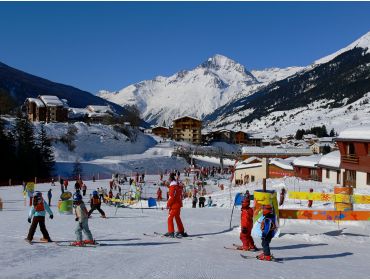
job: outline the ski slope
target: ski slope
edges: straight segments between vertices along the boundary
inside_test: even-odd
[[[258,183],[236,188],[229,192],[227,179],[207,180],[207,192],[212,192],[212,197],[217,206],[212,208],[192,209],[190,199],[185,199],[182,217],[186,231],[194,237],[190,240],[143,236],[143,233],[166,232],[167,211],[162,209],[163,203],[156,209],[140,209],[141,203],[136,204],[134,209],[119,208],[115,216],[116,207],[102,205],[109,219],[103,219],[95,212],[89,222],[94,238],[103,245],[95,248],[60,247],[54,244],[36,244],[30,245],[23,240],[29,229],[27,218],[29,207],[24,205],[21,186],[0,187],[0,196],[4,202],[4,208],[0,213],[0,264],[1,278],[369,278],[368,255],[370,247],[370,222],[347,222],[305,221],[281,220],[281,236],[272,240],[271,249],[274,256],[284,258],[284,263],[264,262],[252,259],[247,260],[240,257],[240,251],[226,250],[223,246],[229,246],[233,243],[240,243],[239,234],[240,210],[234,211],[232,230],[229,229],[230,210],[230,192],[233,199],[237,192],[259,188]],[[55,205],[60,192],[59,184],[53,187],[52,209],[55,216],[53,220],[46,218],[46,225],[52,239],[58,241],[73,241],[76,223],[73,215],[62,215],[58,213]],[[279,191],[283,186],[291,190],[305,190],[311,185],[317,190],[331,190],[332,186],[293,179],[268,180],[268,188]],[[147,176],[146,194],[154,193],[159,177]],[[306,208],[306,202],[288,199],[283,208]],[[87,180],[88,194],[96,187],[108,187],[108,180],[92,182]],[[314,208],[333,209],[333,204],[314,202]],[[39,184],[36,189],[45,192],[50,188],[50,184]],[[218,183],[223,183],[226,187],[224,191],[218,190]],[[41,233],[37,229],[35,239],[41,238]],[[356,193],[368,193],[368,190],[357,190]],[[255,240],[257,246],[261,248],[260,240]],[[142,201],[142,206],[147,207],[146,201]],[[129,189],[126,183],[123,189]]]

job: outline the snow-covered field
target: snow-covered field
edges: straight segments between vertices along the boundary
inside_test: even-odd
[[[229,230],[230,208],[230,193],[233,200],[236,193],[248,189],[253,190],[260,187],[258,183],[229,190],[227,179],[213,180],[207,182],[207,188],[218,207],[197,209],[190,208],[190,200],[185,200],[182,216],[186,231],[193,236],[191,240],[170,239],[144,236],[143,233],[166,232],[167,211],[159,209],[139,209],[119,208],[115,216],[116,208],[108,206],[102,206],[109,219],[103,219],[95,212],[89,222],[94,238],[104,245],[94,248],[61,247],[54,244],[27,244],[24,240],[29,228],[27,218],[29,207],[25,206],[20,186],[0,187],[0,196],[4,202],[4,208],[0,213],[0,264],[1,278],[370,278],[370,272],[368,259],[370,246],[370,222],[335,222],[281,220],[281,236],[272,240],[271,246],[272,252],[276,257],[284,257],[284,263],[265,262],[242,259],[239,251],[223,249],[233,243],[239,243],[239,210],[234,211],[233,228]],[[59,214],[55,206],[60,192],[58,184],[53,189],[52,209],[55,215],[53,220],[47,219],[46,224],[52,239],[59,241],[74,240],[75,216]],[[268,180],[268,188],[278,190],[284,186],[291,190],[305,190],[311,185],[317,190],[331,190],[332,186],[292,179]],[[283,208],[306,208],[306,201],[287,200]],[[87,180],[88,194],[96,187],[108,187],[108,180],[93,182]],[[333,204],[321,204],[314,202],[314,208],[333,209]],[[44,192],[50,188],[50,184],[40,184],[35,188]],[[151,189],[159,176],[147,176]],[[217,183],[223,183],[226,187],[224,191],[217,190]],[[357,190],[357,193],[369,193],[369,190]],[[37,230],[35,239],[41,238],[41,233]],[[255,240],[256,244],[260,247],[260,240]],[[146,201],[142,201],[143,207],[147,206]],[[140,202],[133,207],[141,207]]]

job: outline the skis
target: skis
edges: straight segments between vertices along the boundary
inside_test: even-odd
[[[266,262],[270,262],[283,263],[284,259],[282,258],[278,258],[272,257],[271,261],[260,260],[256,257],[258,256],[253,256],[240,254],[241,257],[245,259],[252,259],[261,261]]]
[[[99,243],[91,244],[83,244],[83,246],[78,246],[72,245],[72,242],[65,241],[61,241],[59,242],[55,242],[55,244],[59,246],[70,247],[93,247],[93,248],[97,247],[101,245],[104,245]]]
[[[153,234],[151,234],[143,233],[144,236],[153,237],[159,237],[171,239],[181,239],[192,240],[191,236],[189,237],[176,236],[176,235],[173,237],[168,237],[161,233],[157,232],[153,232]],[[198,237],[196,238],[200,238],[202,237]]]
[[[248,252],[258,252],[259,250],[260,249],[252,250],[246,250],[240,249],[238,248],[242,246],[241,245],[233,244],[232,243],[233,247],[230,247],[224,246],[224,249],[233,250]]]

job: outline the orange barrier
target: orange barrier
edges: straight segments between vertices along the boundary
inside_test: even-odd
[[[280,219],[294,219],[315,220],[319,220],[340,221],[370,221],[370,211],[347,211],[325,210],[311,210],[285,209],[279,209],[279,215]]]

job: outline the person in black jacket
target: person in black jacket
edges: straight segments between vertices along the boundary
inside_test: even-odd
[[[204,196],[201,196],[199,199],[199,208],[203,208],[205,206],[205,202],[206,200]]]

